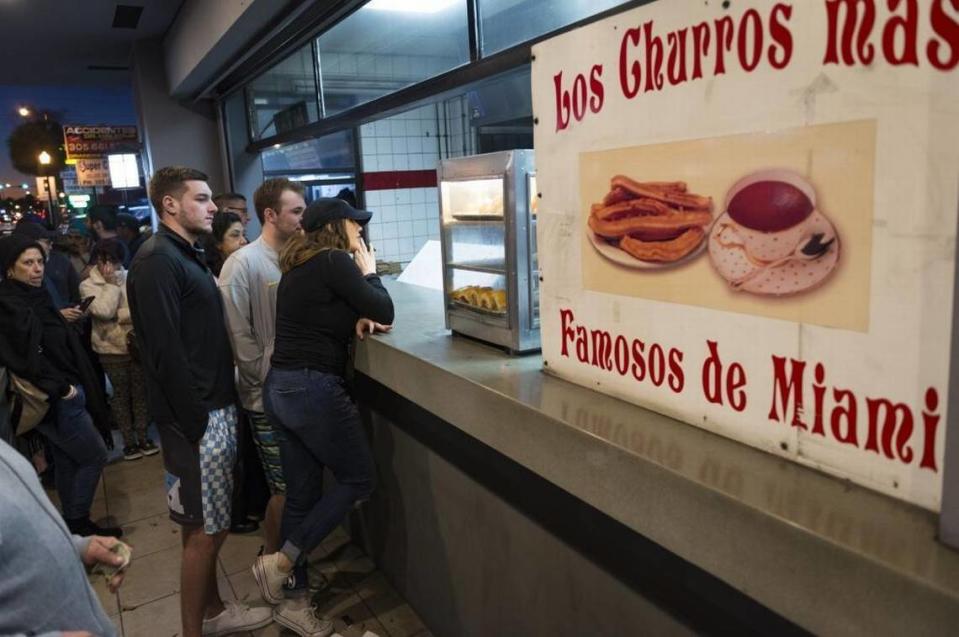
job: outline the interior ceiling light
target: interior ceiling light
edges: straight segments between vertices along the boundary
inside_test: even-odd
[[[415,13],[436,13],[458,3],[462,4],[462,0],[371,0],[363,7],[375,10]]]

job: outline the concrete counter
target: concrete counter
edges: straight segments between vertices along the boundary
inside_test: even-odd
[[[491,347],[449,334],[444,328],[441,293],[417,286],[386,282],[396,304],[395,332],[358,343],[355,370],[647,539],[709,573],[802,629],[822,634],[953,634],[959,624],[959,554],[936,542],[936,516],[928,512],[543,373],[540,356],[511,357]]]

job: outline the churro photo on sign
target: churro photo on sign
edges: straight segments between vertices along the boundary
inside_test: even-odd
[[[599,254],[618,264],[643,269],[653,269],[686,262],[700,253],[705,244],[706,228],[712,221],[713,198],[689,192],[685,181],[637,181],[625,175],[614,175],[610,181],[610,189],[601,202],[594,203],[591,207],[588,222],[591,242]]]

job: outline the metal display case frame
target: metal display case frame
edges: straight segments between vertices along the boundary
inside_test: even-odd
[[[537,351],[541,348],[540,339],[538,300],[539,274],[536,256],[535,219],[531,209],[535,197],[535,156],[533,150],[512,150],[441,161],[438,170],[440,195],[441,237],[446,326],[455,334],[461,334],[499,346],[515,354]],[[476,272],[505,277],[507,304],[505,313],[500,314],[483,310],[453,300],[454,274],[457,270],[467,272]],[[505,260],[453,261],[455,234],[463,226],[501,231]],[[451,208],[451,193],[460,183],[499,179],[502,183],[502,210],[491,214],[479,214]]]

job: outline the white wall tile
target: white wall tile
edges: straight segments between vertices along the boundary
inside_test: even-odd
[[[401,189],[396,191],[397,198],[397,202],[403,204],[408,204],[411,202],[411,198],[410,189]]]
[[[379,163],[377,155],[369,155],[367,156],[363,156],[362,161],[362,168],[364,172],[375,172],[379,170]]]
[[[382,237],[385,239],[393,239],[397,238],[397,225],[394,221],[389,223],[382,223]]]
[[[394,205],[385,204],[381,206],[381,222],[385,223],[394,222],[396,219],[396,210]]]
[[[397,221],[409,222],[413,219],[412,212],[412,204],[397,204],[396,207],[397,217]]]
[[[378,155],[379,171],[389,171],[394,170],[394,163],[392,154],[385,154],[381,155]]]
[[[394,154],[393,158],[394,170],[407,170],[410,168],[408,155],[402,154]]]
[[[407,152],[407,148],[406,141],[405,137],[393,137],[391,140],[392,150],[393,154],[404,154]]]
[[[387,137],[379,137],[375,139],[376,145],[376,154],[381,155],[386,155],[392,153],[392,146],[391,139]]]
[[[382,248],[378,248],[378,251],[388,260],[396,260],[398,256],[398,244],[396,239],[384,239],[381,243]]]
[[[390,129],[390,133],[392,137],[402,136],[406,134],[406,122],[393,118],[389,119]]]
[[[422,236],[428,234],[428,230],[429,230],[427,221],[422,219],[418,219],[413,222],[413,232],[414,236]]]

